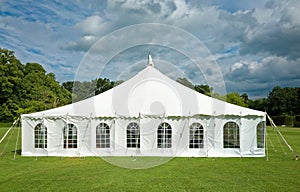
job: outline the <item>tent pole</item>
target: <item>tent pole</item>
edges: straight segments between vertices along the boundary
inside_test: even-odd
[[[267,139],[268,139],[267,128],[265,124],[265,130],[263,131],[265,131],[264,135],[265,139],[264,140],[265,144],[265,148],[267,151],[267,161],[269,161],[269,151]]]
[[[281,133],[278,128],[275,124],[271,118],[268,114],[266,114],[271,124],[275,129],[282,139],[287,146],[294,156],[295,160],[298,160],[299,155],[298,157],[298,155],[292,148],[288,143]]]

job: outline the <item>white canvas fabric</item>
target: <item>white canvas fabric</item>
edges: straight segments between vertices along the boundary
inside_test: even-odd
[[[257,126],[266,120],[265,113],[231,104],[203,95],[172,80],[160,72],[155,68],[151,58],[151,64],[127,81],[103,93],[85,100],[54,109],[22,115],[22,155],[27,156],[130,156],[134,155],[141,156],[167,156],[190,157],[256,157],[265,156],[265,146],[258,146]],[[231,132],[224,133],[224,125],[229,122],[233,122],[238,126],[239,146],[231,147],[224,147],[224,137],[230,137]],[[191,147],[193,143],[193,134],[191,134],[191,127],[194,122],[202,125],[201,134],[196,132],[196,148]],[[131,138],[130,134],[136,134],[131,131],[128,137],[128,125],[133,122],[137,123],[139,127],[138,135],[139,141]],[[104,122],[109,128],[109,134],[96,138],[97,126]],[[167,123],[171,128],[171,136],[166,136],[167,132],[162,132],[164,140],[159,140],[160,136],[158,128],[163,123]],[[70,135],[64,128],[72,124],[76,129],[70,128]],[[45,126],[47,133],[38,130],[37,126]],[[171,143],[171,147],[158,147],[165,142]],[[101,139],[110,145],[99,144]],[[264,135],[259,137],[260,141],[265,142]],[[42,145],[38,142],[46,141],[47,145]],[[65,138],[73,134],[73,138]],[[139,145],[131,144],[136,141]],[[201,137],[201,144],[197,143]]]

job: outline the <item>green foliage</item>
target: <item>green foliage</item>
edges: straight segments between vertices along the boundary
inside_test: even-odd
[[[245,107],[249,107],[248,106],[247,102],[246,104],[244,98],[240,96],[240,94],[236,92],[233,92],[226,95],[227,100],[226,98],[226,101],[230,103]]]
[[[261,111],[267,111],[267,106],[268,102],[267,98],[263,98],[263,99],[250,100],[248,101],[249,105],[249,108],[255,109]]]
[[[207,85],[195,85],[194,87],[195,91],[199,92],[200,93],[204,94],[208,96],[212,96],[212,91],[213,89]]]
[[[249,100],[249,107],[258,110],[263,111],[267,111],[267,113],[273,116],[286,115],[290,115],[292,116],[296,114],[300,114],[300,88],[298,87],[293,88],[287,87],[282,88],[278,86],[277,86],[272,89],[267,98],[260,99],[254,100]]]
[[[245,93],[244,93],[241,95],[240,96],[243,100],[243,102],[247,105],[245,106],[249,106],[249,98],[247,94]]]
[[[39,64],[35,63],[27,63],[25,66],[25,75],[23,79],[23,82],[21,86],[20,99],[21,100],[20,104],[21,110],[20,108],[19,112],[32,112],[44,110],[64,105],[70,103],[71,99],[71,94],[67,90],[63,89],[55,79],[55,77],[53,73],[46,74],[46,72],[43,67]]]
[[[20,86],[22,82],[22,79],[24,75],[24,71],[23,66],[19,60],[14,56],[14,52],[4,49],[0,49],[0,108],[0,120],[3,122],[8,122],[13,121],[14,117],[16,114],[16,108],[18,108],[18,97],[16,93],[20,90]]]
[[[5,128],[5,127],[9,127],[13,124],[11,122],[7,123],[4,123],[0,122],[0,128],[6,129]],[[0,138],[2,138],[3,134],[0,134]],[[0,133],[1,133],[1,132],[0,131]]]
[[[3,122],[11,122],[21,114],[25,113],[34,112],[64,105],[71,102],[71,96],[70,92],[60,86],[58,82],[55,80],[55,76],[52,72],[47,74],[44,68],[39,63],[28,63],[24,65],[15,57],[13,52],[0,48],[0,74],[1,72],[0,81],[0,106],[1,104],[0,113],[0,120]]]
[[[272,118],[275,124],[278,125],[282,125],[293,126],[294,118],[293,116],[286,115],[283,115],[279,116],[272,116]]]
[[[292,88],[288,87],[282,88],[278,86],[277,86],[273,88],[273,90],[269,93],[268,100],[268,113],[271,115],[280,115],[287,114],[291,115],[296,114],[299,110],[298,106],[300,101],[299,88]]]
[[[97,87],[95,92],[96,94],[96,95],[106,91],[114,87],[115,83],[110,81],[109,79],[105,78],[101,78],[97,79],[97,84],[96,82]]]
[[[188,79],[184,78],[178,78],[176,81],[181,84],[194,90],[194,86]]]
[[[221,95],[217,93],[212,93],[212,97],[226,102],[226,95]]]
[[[296,115],[294,121],[294,126],[296,127],[300,127],[300,115]]]
[[[5,122],[11,122],[21,114],[39,111],[64,105],[73,102],[88,98],[108,90],[124,81],[113,82],[105,78],[100,78],[95,80],[82,82],[76,81],[63,82],[61,87],[57,81],[56,82],[54,73],[47,73],[45,69],[39,63],[28,63],[24,66],[14,55],[15,52],[0,48],[0,121]],[[271,116],[284,115],[293,115],[300,114],[300,87],[292,88],[287,87],[283,88],[278,86],[273,88],[267,98],[253,100],[249,99],[247,93],[240,94],[236,92],[229,93],[225,96],[212,92],[212,88],[207,85],[193,85],[187,78],[178,78],[176,81],[198,92],[233,104],[262,111],[267,111]],[[298,126],[298,120],[294,123]]]
[[[62,87],[63,87],[72,93],[73,101],[74,102],[82,100],[104,92],[122,83],[124,81],[119,81],[115,82],[108,80],[110,79],[104,78],[100,78],[95,80],[90,81],[86,81],[82,82],[78,81],[70,81],[62,83]]]
[[[9,99],[3,104],[2,104],[0,112],[0,118],[2,121],[3,122],[11,122],[16,119],[18,115],[17,110],[18,112],[19,107],[13,100]]]

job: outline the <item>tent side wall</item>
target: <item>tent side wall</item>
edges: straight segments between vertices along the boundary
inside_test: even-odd
[[[265,156],[265,148],[257,148],[257,137],[256,128],[259,123],[266,120],[264,116],[203,116],[191,117],[161,118],[148,117],[138,118],[122,118],[118,117],[110,118],[94,118],[67,116],[55,117],[38,117],[34,118],[30,117],[22,116],[22,155],[25,156],[163,156],[186,157],[260,157]],[[228,122],[235,122],[239,129],[239,148],[224,148],[224,125]],[[158,148],[158,128],[163,122],[168,123],[171,127],[172,132],[170,148]],[[140,148],[136,147],[128,147],[127,128],[130,123],[135,123],[139,125],[140,131]],[[36,148],[35,128],[42,123],[47,129],[47,147]],[[191,128],[196,123],[201,125],[203,141],[194,148],[189,147],[192,135]],[[63,135],[76,133],[76,147],[72,148],[66,148],[65,143],[67,139]],[[109,127],[109,139],[105,138],[99,138],[97,135],[100,131],[96,128],[105,124]],[[76,129],[67,133],[65,129],[67,124],[73,124]],[[101,139],[105,142],[109,142],[106,148],[102,148],[97,145]],[[199,131],[195,138],[200,138]]]

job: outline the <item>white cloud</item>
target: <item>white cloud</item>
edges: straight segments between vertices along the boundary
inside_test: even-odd
[[[299,86],[300,78],[300,70],[299,66],[300,62],[300,59],[294,60],[290,60],[286,57],[274,56],[265,57],[261,62],[245,60],[235,63],[231,66],[230,71],[226,76],[227,83],[230,90],[238,91],[252,91],[259,90],[260,92],[258,96],[262,96],[268,92],[271,88],[277,85],[282,86],[291,86],[289,87]],[[266,89],[263,91],[259,89],[264,87]]]
[[[300,19],[297,13],[300,9],[300,2],[292,0],[287,0],[285,1],[270,1],[265,8],[258,9],[254,11],[253,15],[259,23],[249,28],[246,32],[246,38],[244,42],[241,51],[242,54],[256,54],[262,52],[266,52],[274,55],[286,57],[293,59],[300,58]]]
[[[98,36],[103,35],[103,34],[107,29],[107,25],[104,19],[103,20],[100,16],[94,15],[96,16],[91,16],[80,22],[76,24],[76,27],[84,33],[84,34],[89,35],[94,35]]]
[[[222,72],[226,76],[225,80],[228,88],[239,91],[245,88],[261,90],[269,88],[270,84],[292,85],[299,81],[294,79],[298,79],[297,71],[300,55],[300,19],[299,15],[300,1],[294,0],[259,0],[234,2],[230,0],[190,1],[178,0],[137,0],[85,1],[79,0],[71,2],[51,2],[42,0],[31,5],[22,1],[8,1],[0,3],[0,10],[4,16],[0,17],[0,31],[1,45],[16,51],[17,56],[24,62],[36,61],[44,65],[46,69],[56,74],[59,80],[63,81],[70,78],[75,72],[85,52],[96,42],[107,34],[123,27],[135,24],[148,23],[162,23],[177,26],[193,34],[206,45],[217,60]],[[121,40],[114,44],[108,42],[96,51],[110,55],[117,54],[112,52],[117,47],[123,47],[132,41],[141,42],[146,38],[150,43],[156,40],[169,41],[176,47],[181,46],[193,55],[195,54],[195,41],[185,42],[176,34],[156,29],[152,31],[140,30],[133,36],[122,35],[114,38]],[[197,82],[191,62],[183,60],[174,63],[181,69],[185,69],[185,73]],[[204,73],[213,74],[213,70],[208,70],[209,60],[204,55],[198,54],[204,57],[202,62],[207,69]],[[145,49],[135,49],[137,58],[141,59],[145,54]],[[172,52],[164,51],[165,56],[172,59],[178,57]],[[117,65],[129,65],[132,60],[128,57]],[[98,63],[93,63],[86,70],[86,74],[95,67]],[[246,86],[247,82],[253,82],[253,86]],[[110,69],[112,75],[115,69]],[[156,51],[162,51],[158,47]],[[266,86],[260,86],[262,82]],[[156,56],[163,58],[160,54]]]

